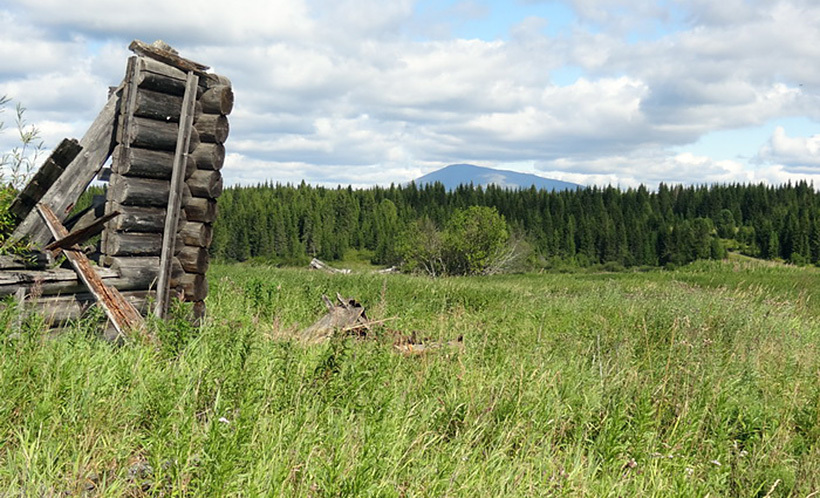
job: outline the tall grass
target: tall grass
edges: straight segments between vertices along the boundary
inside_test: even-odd
[[[209,318],[199,331],[179,319],[152,325],[162,340],[162,347],[134,343],[115,347],[96,338],[91,318],[59,338],[45,338],[36,321],[26,324],[17,338],[2,338],[0,354],[0,495],[54,495],[65,492],[101,496],[185,495],[206,496],[736,496],[805,496],[820,489],[820,370],[818,310],[812,299],[820,277],[816,270],[709,263],[672,271],[629,274],[533,275],[433,280],[399,275],[335,275],[263,267],[217,266],[210,273]],[[324,312],[319,296],[338,292],[363,302],[371,319],[386,319],[380,340],[336,338],[323,345],[306,345],[292,338]],[[463,335],[465,348],[442,348],[414,357],[396,353],[391,333],[411,334],[443,342]],[[0,318],[9,327],[15,317],[7,311]]]

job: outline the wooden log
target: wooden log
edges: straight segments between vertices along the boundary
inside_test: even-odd
[[[224,144],[229,134],[229,123],[227,118],[223,115],[207,114],[202,114],[194,125],[199,134],[200,142]]]
[[[183,207],[187,221],[191,221],[209,223],[213,223],[217,217],[218,209],[216,201],[208,199],[196,197],[191,197]]]
[[[79,143],[84,151],[75,157],[60,176],[42,197],[41,201],[52,208],[60,221],[64,220],[70,212],[74,204],[103,166],[114,148],[115,124],[119,101],[118,91],[108,101]],[[12,243],[28,236],[32,245],[43,246],[51,240],[51,234],[36,210],[32,210],[17,227],[9,239]]]
[[[164,207],[167,203],[169,192],[169,182],[161,180],[142,178],[119,176],[112,181],[112,187],[110,191],[109,200],[122,205],[129,206],[156,207]]]
[[[27,255],[0,255],[0,271],[10,270],[37,269],[44,269],[48,263],[48,258],[44,252],[35,252]]]
[[[143,117],[166,122],[179,122],[182,104],[182,97],[177,95],[173,95],[146,89],[142,89],[137,93],[133,112],[135,116]],[[202,115],[202,104],[197,103],[194,110],[195,116]]]
[[[223,190],[223,181],[222,176],[219,171],[197,170],[186,182],[193,197],[199,197],[211,199],[215,199],[219,197]]]
[[[207,143],[203,142],[190,154],[195,161],[197,169],[218,171],[222,168],[225,158],[225,148],[223,144]]]
[[[182,227],[179,233],[179,236],[183,241],[186,246],[209,248],[211,244],[213,236],[213,227],[209,224],[199,222],[187,221]]]
[[[129,50],[146,57],[151,58],[187,72],[192,71],[196,73],[203,73],[209,69],[209,67],[193,61],[180,57],[174,50],[168,50],[169,47],[160,47],[153,45],[149,45],[139,40],[133,40],[129,46]]]
[[[159,258],[155,256],[150,256],[146,257],[113,257],[109,259],[110,266],[111,270],[116,271],[121,277],[147,283],[146,289],[155,287],[157,277],[159,268]]]
[[[127,301],[123,297],[117,289],[107,286],[91,264],[87,257],[76,246],[63,252],[81,280],[103,308],[109,319],[119,333],[124,334],[134,332],[144,332],[144,322],[138,311]],[[48,206],[39,202],[36,207],[54,238],[59,239],[66,238],[69,234],[65,227],[61,224],[56,215]]]
[[[109,226],[117,231],[126,232],[149,233],[162,233],[164,225],[166,210],[158,207],[126,206],[117,203],[114,208],[121,213],[119,217],[112,221]]]
[[[183,275],[171,281],[171,288],[176,289],[180,292],[182,300],[189,301],[200,301],[206,299],[208,292],[208,281],[204,274],[198,274],[184,273]]]
[[[208,73],[200,78],[200,84],[206,88],[210,88],[217,85],[221,85],[231,87],[232,85],[231,80],[226,76],[212,73]]]
[[[141,117],[134,117],[131,123],[131,129],[128,137],[124,136],[118,137],[118,142],[123,143],[127,141],[134,147],[140,147],[149,149],[173,151],[176,149],[176,145],[178,132],[178,123],[165,122]],[[188,152],[192,152],[200,142],[200,137],[196,132],[192,132]]]
[[[142,148],[125,148],[121,146],[117,146],[112,154],[116,172],[121,175],[166,180],[170,180],[174,157],[174,153],[167,151],[154,150]],[[197,168],[196,163],[192,156],[188,154],[186,164],[186,178],[190,177]]]
[[[141,88],[145,88],[161,92],[180,96],[184,95],[186,83],[187,73],[176,68],[155,60],[143,57],[138,57],[140,72],[138,83]]]
[[[136,233],[114,232],[107,232],[107,246],[106,251],[109,256],[159,256],[161,251],[162,235],[150,233]]]
[[[231,86],[219,84],[211,87],[203,93],[199,101],[201,105],[202,113],[227,115],[231,113],[234,103],[234,94]]]
[[[206,273],[209,266],[210,259],[207,248],[203,247],[185,246],[177,256],[183,268],[187,273],[204,274]]]
[[[18,221],[25,218],[64,171],[66,166],[73,161],[82,149],[77,139],[64,139],[61,143],[57,146],[49,157],[38,170],[24,188],[17,196],[9,207],[9,211]]]
[[[59,327],[68,325],[70,321],[82,318],[85,313],[96,304],[96,300],[91,293],[81,293],[64,296],[52,296],[31,300],[26,303],[27,314],[37,313],[43,317],[46,324],[50,327]],[[150,291],[130,291],[121,293],[123,297],[143,315],[154,293]]]
[[[14,294],[18,289],[23,288],[27,289],[29,295],[40,296],[56,295],[58,294],[65,295],[69,294],[87,292],[85,285],[77,277],[77,273],[70,269],[58,268],[56,269],[38,271],[34,270],[21,270],[5,271],[0,274],[0,296],[6,296]],[[95,267],[96,271],[107,285],[122,290],[131,290],[148,289],[153,281],[144,279],[129,277],[120,277],[117,272],[109,268]]]

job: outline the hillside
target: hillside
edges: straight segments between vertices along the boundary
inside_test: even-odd
[[[536,175],[476,166],[469,164],[453,164],[416,179],[415,183],[420,186],[437,182],[442,183],[447,190],[452,190],[461,185],[485,186],[493,184],[503,188],[511,188],[515,189],[535,187],[540,190],[554,191],[573,190],[584,187],[578,184],[545,178]]]

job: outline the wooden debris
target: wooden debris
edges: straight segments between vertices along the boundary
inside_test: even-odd
[[[303,340],[312,343],[321,342],[328,339],[337,331],[342,331],[354,335],[365,336],[371,329],[363,306],[354,299],[341,297],[337,292],[338,304],[334,304],[327,296],[323,295],[322,299],[327,309],[327,313],[309,327],[303,330],[300,335]]]
[[[333,274],[350,274],[352,270],[348,269],[340,269],[334,268],[328,265],[322,261],[315,258],[313,258],[309,264],[309,269],[313,269],[320,270]]]

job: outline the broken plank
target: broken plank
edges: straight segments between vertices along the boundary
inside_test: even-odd
[[[121,213],[115,211],[99,218],[89,225],[72,232],[64,237],[53,242],[45,247],[46,250],[54,251],[55,256],[63,249],[69,248],[75,244],[79,244],[100,233],[103,229],[104,224]]]

